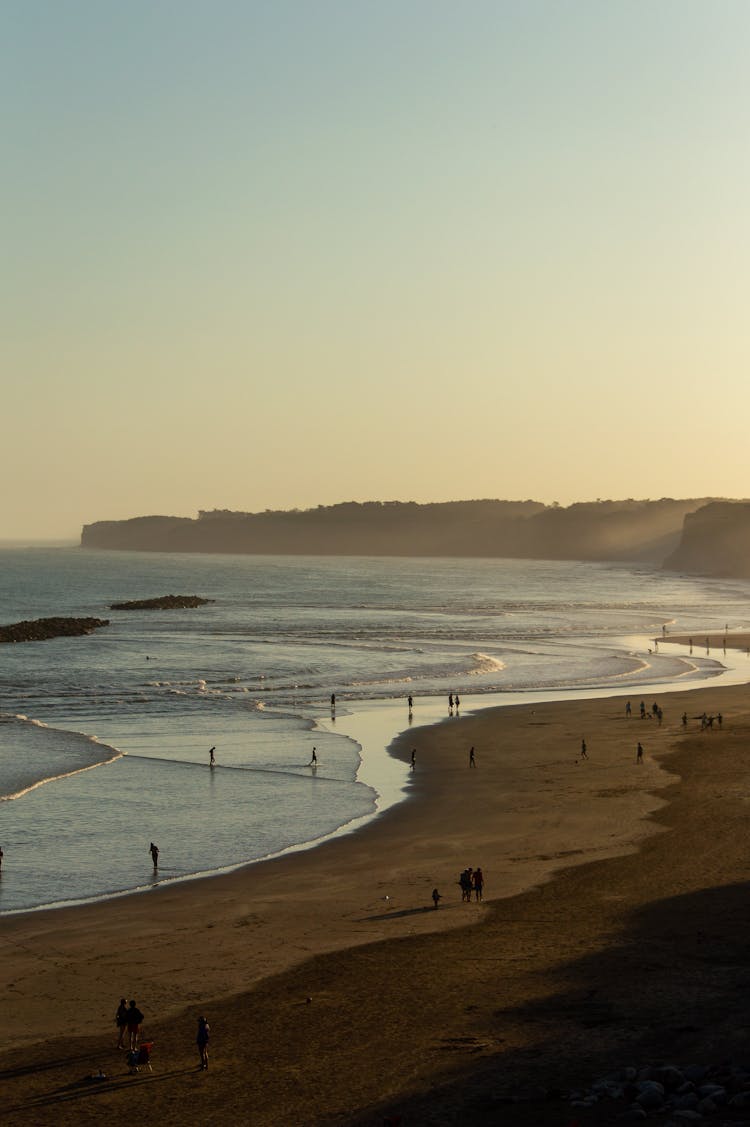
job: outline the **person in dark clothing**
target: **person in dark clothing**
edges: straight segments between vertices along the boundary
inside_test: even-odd
[[[125,997],[121,998],[115,1017],[115,1022],[118,1028],[119,1035],[117,1045],[117,1049],[125,1049],[124,1041],[125,1033],[128,1026],[128,1009]]]
[[[144,1015],[137,1006],[135,1000],[131,1000],[127,1010],[127,1026],[129,1038],[129,1046],[131,1051],[135,1051],[138,1047],[141,1027],[144,1019]]]

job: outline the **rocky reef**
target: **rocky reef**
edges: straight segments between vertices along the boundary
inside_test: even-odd
[[[110,605],[110,609],[115,610],[168,609],[181,609],[192,608],[208,604],[215,601],[194,595],[170,595],[160,597],[114,603]]]
[[[44,640],[65,636],[79,636],[89,634],[101,627],[109,625],[109,620],[87,617],[83,618],[65,617],[52,617],[33,620],[26,620],[13,624],[0,626],[0,643],[9,643]]]

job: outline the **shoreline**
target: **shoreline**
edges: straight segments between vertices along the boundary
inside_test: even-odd
[[[682,675],[692,679],[684,682],[671,678],[618,685],[510,690],[465,696],[460,717],[448,718],[445,698],[436,696],[417,697],[412,717],[406,722],[406,698],[387,698],[348,702],[337,718],[319,717],[313,722],[321,729],[351,740],[359,746],[361,761],[356,778],[375,792],[375,807],[372,812],[360,815],[318,838],[286,846],[277,852],[261,857],[234,861],[220,867],[161,878],[156,887],[151,883],[0,912],[0,921],[29,914],[81,908],[152,893],[156,890],[227,876],[245,869],[314,850],[337,838],[359,833],[368,825],[376,822],[393,806],[408,802],[411,797],[408,756],[395,757],[390,750],[401,741],[409,741],[411,731],[445,722],[456,722],[491,710],[519,707],[539,707],[545,704],[633,697],[669,692],[689,692],[704,685],[728,685],[750,681],[750,671],[738,660],[728,662],[726,650],[722,651],[723,663],[717,655],[710,658],[702,676],[698,676],[698,668],[691,663]],[[662,640],[682,645],[686,652],[674,655],[687,662],[687,641],[676,635]],[[127,754],[119,751],[107,760],[81,768],[69,774],[102,766]],[[647,637],[632,636],[619,641],[642,645],[645,660]],[[45,778],[31,789],[55,780]],[[83,733],[74,732],[87,740],[92,738]],[[19,717],[33,724],[41,722]]]
[[[715,822],[710,849],[704,845],[710,800],[730,780],[737,786],[749,780],[746,690],[707,682],[686,692],[660,693],[666,721],[626,719],[620,696],[502,707],[407,731],[391,745],[390,754],[407,764],[411,745],[418,748],[411,800],[394,806],[359,830],[305,852],[244,867],[237,872],[80,907],[26,913],[0,920],[7,980],[4,1067],[8,1077],[18,1061],[36,1062],[12,1088],[13,1123],[96,1122],[104,1107],[114,1123],[155,1108],[164,1123],[178,1122],[191,1062],[193,1012],[207,1009],[214,1026],[220,1087],[189,1096],[202,1101],[204,1122],[243,1118],[262,1084],[264,1107],[252,1105],[254,1124],[299,1122],[293,1108],[314,1107],[304,1121],[322,1124],[343,1101],[351,1124],[357,1107],[456,1079],[442,1056],[429,1049],[438,1029],[460,1041],[500,1012],[516,1014],[510,1045],[539,1032],[522,1015],[561,961],[582,951],[597,912],[615,913],[617,929],[636,905],[736,879],[742,840],[735,821]],[[166,1083],[99,1091],[96,1110],[54,1098],[63,1083],[52,1064],[71,1052],[70,1003],[90,1036],[73,1038],[77,1061],[86,1060],[123,1073],[123,1061],[106,1049],[119,996],[136,997],[162,1053],[158,1069]],[[683,732],[679,713],[718,703],[728,719],[722,732]],[[486,872],[485,903],[461,904],[456,882],[461,868],[479,863]],[[698,771],[684,743],[712,753],[713,772]],[[277,1084],[289,1052],[307,1060],[310,1074],[288,1061],[294,1083]],[[345,1095],[320,1067],[341,1068],[353,1069]],[[461,1057],[472,1074],[491,1053],[485,1046],[476,1058]],[[372,1064],[374,1029],[390,1030]],[[650,991],[654,987],[638,956],[633,967]],[[434,885],[445,897],[436,912],[428,900]],[[274,1048],[267,1068],[257,1060],[261,1045]],[[645,763],[635,764],[635,741],[644,741]],[[492,1054],[507,1052],[496,1039],[482,1042]],[[467,747],[476,746],[477,770],[468,768]],[[316,1027],[306,1019],[306,996],[312,998]],[[582,732],[588,742],[588,762],[578,757]],[[48,1120],[35,1099],[48,1100]],[[524,973],[527,961],[537,969],[529,980]],[[532,930],[521,940],[527,914]],[[732,749],[732,763],[716,750]],[[617,977],[606,986],[617,993]]]

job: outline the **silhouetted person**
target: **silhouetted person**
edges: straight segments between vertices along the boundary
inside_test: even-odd
[[[637,763],[640,764],[643,762],[643,750],[642,746],[640,742],[638,742],[637,747]]]
[[[432,897],[434,908],[437,909],[439,905],[439,901],[442,897],[437,888],[434,888],[432,892]]]
[[[408,697],[408,707],[409,713],[411,713],[413,709],[413,698],[411,694]]]
[[[318,759],[317,761],[316,747],[313,747],[312,751],[311,760],[309,765],[312,767],[317,767]]]
[[[212,746],[209,751],[209,766],[212,767],[215,765],[215,746]]]
[[[588,760],[587,749],[585,739],[582,739],[581,744],[581,756],[582,760]]]
[[[476,768],[475,754],[475,750],[473,746],[471,746],[469,754],[469,768]]]
[[[144,1019],[142,1012],[137,1008],[135,1000],[131,1000],[127,1012],[127,1025],[129,1037],[129,1045],[131,1052],[137,1049],[141,1026]]]
[[[196,1043],[199,1051],[200,1059],[200,1070],[208,1070],[208,1046],[210,1030],[208,1020],[201,1015],[198,1019],[198,1029],[196,1039]]]
[[[154,869],[158,869],[158,864],[159,850],[157,846],[152,842],[150,843],[149,851],[152,857],[153,865]]]

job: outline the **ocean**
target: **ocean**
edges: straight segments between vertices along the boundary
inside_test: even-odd
[[[349,831],[408,795],[408,771],[385,753],[391,739],[410,724],[405,699],[414,696],[414,726],[447,716],[447,693],[459,693],[463,712],[490,704],[594,693],[643,693],[652,686],[687,687],[709,677],[748,679],[747,656],[653,645],[664,630],[689,633],[750,628],[750,583],[667,574],[646,566],[520,560],[209,556],[100,552],[58,547],[0,549],[0,623],[58,615],[107,617],[111,624],[85,637],[0,645],[0,843],[5,855],[0,882],[0,913],[83,902],[222,871]],[[170,594],[197,594],[214,602],[191,610],[110,611],[110,603]],[[148,850],[152,840],[160,847],[159,870],[154,872]],[[211,746],[216,746],[216,767],[208,767]],[[319,766],[309,767],[314,746]]]

